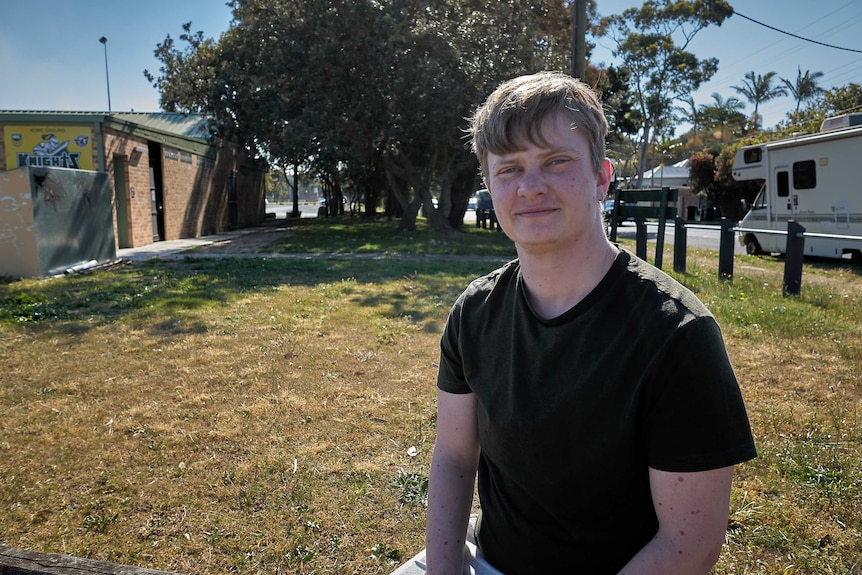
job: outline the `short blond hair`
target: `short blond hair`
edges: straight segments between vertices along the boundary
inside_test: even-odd
[[[572,118],[572,127],[582,130],[590,145],[593,171],[597,174],[602,170],[605,157],[605,142],[609,128],[601,103],[592,88],[584,82],[561,73],[553,72],[540,72],[534,74],[517,77],[501,84],[477,110],[470,120],[470,131],[472,149],[480,163],[483,176],[488,177],[487,156],[489,152],[500,155],[521,149],[525,140],[535,144],[543,144],[540,129],[544,120],[562,111]]]

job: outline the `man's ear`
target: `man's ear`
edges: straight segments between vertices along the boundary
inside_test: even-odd
[[[604,199],[607,195],[609,187],[614,175],[614,168],[612,162],[607,158],[605,158],[602,164],[602,166],[597,175],[597,195],[600,200]]]

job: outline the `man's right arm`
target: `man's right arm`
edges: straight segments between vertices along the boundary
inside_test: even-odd
[[[475,477],[479,458],[479,446],[475,394],[457,394],[438,391],[437,435],[432,459],[429,484],[426,537],[427,575],[462,575],[466,533],[473,497]]]

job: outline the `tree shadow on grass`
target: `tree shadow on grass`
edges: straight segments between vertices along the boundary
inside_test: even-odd
[[[242,297],[273,290],[285,285],[314,286],[331,284],[350,279],[359,284],[379,284],[410,277],[421,284],[423,292],[441,293],[442,303],[448,307],[469,279],[492,268],[487,262],[415,261],[392,259],[370,260],[224,257],[213,259],[153,260],[49,280],[24,280],[0,284],[0,323],[31,324],[72,334],[83,333],[97,327],[127,318],[139,320],[156,334],[199,333],[207,328],[193,317],[195,311],[228,304]],[[411,293],[367,294],[358,291],[354,297],[355,304],[388,307],[392,317],[407,316],[418,322],[427,321],[429,313],[420,310]]]

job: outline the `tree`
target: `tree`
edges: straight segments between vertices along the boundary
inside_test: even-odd
[[[704,151],[695,153],[690,157],[689,164],[689,185],[696,193],[701,194],[707,198],[711,206],[718,206],[720,195],[720,189],[716,181],[715,172],[715,156],[709,152]]]
[[[740,112],[745,106],[738,98],[732,97],[725,99],[718,93],[712,93],[711,96],[713,100],[713,104],[702,105],[700,109],[705,125],[713,128],[716,139],[723,142],[725,139],[726,132],[732,132],[734,127],[741,129],[745,122],[745,116]]]
[[[362,198],[371,214],[382,201],[388,214],[401,218],[401,228],[410,229],[422,205],[432,226],[442,229],[460,226],[468,199],[477,185],[477,163],[464,144],[463,131],[473,108],[503,79],[540,69],[569,69],[572,7],[569,0],[538,0],[526,8],[516,0],[325,0],[230,0],[234,20],[218,42],[190,33],[190,23],[184,27],[182,48],[169,37],[157,47],[156,56],[162,63],[158,76],[147,73],[148,78],[160,90],[164,109],[203,112],[213,119],[213,131],[240,144],[285,171],[297,173],[300,165],[320,180],[330,213],[341,213],[343,197]],[[610,82],[608,86],[620,94],[624,90]],[[590,0],[590,14],[595,15],[595,2]],[[437,197],[439,209],[432,206],[432,197]]]
[[[719,25],[734,12],[732,8],[725,0],[649,0],[640,7],[627,9],[621,14],[604,19],[603,24],[615,42],[614,56],[619,58],[630,75],[634,97],[643,121],[641,129],[637,186],[641,185],[646,164],[647,151],[652,141],[653,133],[669,125],[673,101],[686,97],[714,75],[719,61],[715,58],[700,59],[686,50],[698,32],[710,25]]]
[[[777,73],[770,71],[763,75],[755,74],[754,70],[746,73],[743,82],[741,86],[731,86],[734,90],[742,95],[750,102],[754,104],[754,111],[752,115],[754,125],[759,126],[760,122],[760,118],[758,114],[759,105],[778,97],[787,95],[787,90],[786,86],[773,86],[772,83]]]
[[[795,113],[798,113],[801,104],[813,98],[825,90],[817,85],[817,79],[823,77],[824,73],[819,71],[811,73],[808,69],[803,76],[800,66],[798,72],[795,82],[782,78],[781,79],[787,89],[796,101]]]
[[[805,132],[809,133],[818,131],[823,120],[829,117],[839,115],[850,112],[862,110],[862,85],[851,83],[844,86],[835,87],[824,91],[808,102],[808,104],[798,112],[788,117],[787,121],[779,124],[780,134],[788,134],[794,132]]]
[[[732,163],[737,149],[745,144],[754,143],[754,140],[746,140],[745,142],[723,147],[717,155],[706,151],[693,154],[689,163],[689,184],[695,191],[703,194],[707,199],[710,205],[719,208],[722,215],[732,218],[743,216],[742,201],[752,202],[760,185],[758,181],[750,181],[738,182],[732,178]]]
[[[691,136],[686,145],[691,149],[703,144],[703,140],[698,138],[699,130],[703,125],[703,113],[701,107],[698,106],[692,96],[687,96],[679,99],[687,106],[683,107],[676,107],[676,110],[680,115],[679,119],[692,124]]]

